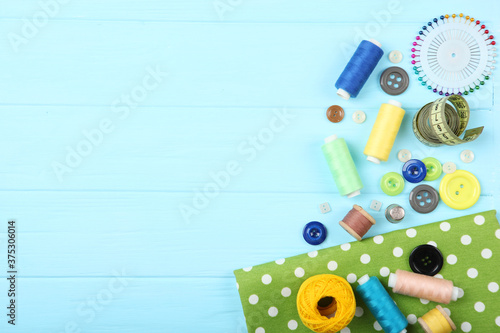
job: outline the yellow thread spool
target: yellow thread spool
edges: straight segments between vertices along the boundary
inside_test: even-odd
[[[354,317],[356,306],[356,302],[352,288],[346,280],[339,276],[328,274],[321,274],[309,278],[303,282],[298,292],[297,299],[297,309],[300,317],[304,325],[315,332],[322,333],[334,333],[339,331],[346,327]]]
[[[449,333],[456,330],[456,326],[451,319],[439,304],[435,309],[433,309],[417,320],[426,333]]]
[[[367,160],[368,160],[379,165],[381,161],[387,161],[402,122],[405,112],[401,107],[401,103],[393,100],[391,100],[386,104],[382,104],[364,150],[364,154],[367,155]]]

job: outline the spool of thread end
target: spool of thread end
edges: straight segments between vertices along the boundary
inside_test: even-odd
[[[358,205],[353,205],[353,207],[339,224],[350,234],[359,241],[361,241],[363,236],[367,233],[370,228],[376,223],[373,217],[369,214],[361,207]]]
[[[435,309],[433,309],[417,320],[426,333],[449,333],[457,329],[454,323],[448,315],[439,304]]]
[[[349,100],[350,96],[350,94],[346,91],[343,89],[339,88],[337,91],[337,95],[346,100]]]

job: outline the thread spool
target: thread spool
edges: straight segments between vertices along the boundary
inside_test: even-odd
[[[373,39],[361,41],[358,47],[341,74],[335,84],[339,96],[347,100],[351,97],[355,98],[358,94],[375,68],[384,53],[379,42]]]
[[[403,333],[407,332],[406,327],[409,325],[407,320],[383,286],[377,277],[365,275],[358,280],[359,285],[356,289],[371,312],[375,317],[385,333]]]
[[[351,210],[347,214],[342,221],[338,223],[350,234],[359,241],[361,241],[363,236],[367,233],[372,226],[376,223],[373,217],[369,214],[361,207],[355,204]]]
[[[352,288],[346,280],[339,276],[328,274],[322,274],[320,275],[312,276],[302,283],[297,296],[297,309],[302,322],[307,327],[315,332],[322,333],[334,333],[339,331],[346,327],[354,317],[356,306],[356,302]]]
[[[426,333],[449,333],[457,329],[454,323],[448,315],[439,304],[435,309],[430,310],[430,311],[417,320]]]
[[[381,105],[375,122],[364,150],[364,154],[367,155],[367,160],[379,165],[381,161],[387,161],[402,122],[405,112],[401,107],[403,105],[399,102],[394,100],[389,100],[389,102]]]
[[[453,282],[449,280],[441,279],[430,276],[415,273],[401,270],[397,270],[395,274],[393,273],[390,274],[388,284],[390,288],[393,288],[393,292],[400,294],[424,299],[440,303],[447,304],[452,300],[454,301],[458,300],[459,288],[453,286]]]
[[[325,143],[322,147],[322,150],[340,194],[349,198],[359,195],[363,185],[347,145],[343,138],[339,138],[335,135],[325,138]]]

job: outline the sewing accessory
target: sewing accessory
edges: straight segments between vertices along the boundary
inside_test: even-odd
[[[456,301],[458,298],[459,288],[453,286],[453,282],[448,280],[433,277],[401,270],[398,269],[395,274],[391,273],[389,277],[388,286],[393,289],[393,292],[400,294],[420,298],[439,303],[448,304],[451,300]]]
[[[302,283],[298,292],[296,301],[298,313],[303,324],[308,328],[315,332],[322,333],[334,333],[340,331],[350,323],[354,316],[356,308],[356,302],[352,288],[348,282],[343,278],[335,275],[327,274],[321,274],[310,277]]]
[[[332,105],[327,109],[327,113],[326,113],[328,120],[332,122],[333,123],[337,123],[344,119],[345,113],[343,109],[343,108],[338,105]]]
[[[392,223],[397,223],[401,222],[404,218],[405,216],[405,212],[404,208],[399,205],[395,204],[391,204],[386,208],[385,212],[385,216],[388,221]]]
[[[470,150],[463,150],[460,155],[460,157],[461,161],[465,163],[469,163],[473,161],[475,156],[474,157],[474,153]]]
[[[448,315],[440,305],[437,305],[435,309],[430,310],[430,311],[420,318],[418,318],[418,322],[426,333],[450,333],[456,329],[456,325],[454,323]]]
[[[386,69],[382,74],[380,78],[380,85],[383,91],[390,95],[399,95],[403,93],[408,87],[409,83],[409,76],[405,70],[397,66],[393,66]]]
[[[337,95],[347,100],[351,97],[355,98],[362,88],[377,65],[383,54],[380,43],[374,39],[370,39],[369,41],[363,39],[341,74],[335,84],[337,91]]]
[[[441,181],[439,189],[440,195],[443,202],[450,207],[454,209],[461,210],[472,207],[478,200],[480,196],[481,190],[480,184],[477,178],[470,172],[463,170],[458,170],[453,173],[445,175]]]
[[[402,53],[398,50],[394,50],[390,52],[388,57],[391,62],[394,63],[398,63],[402,61],[403,57]]]
[[[380,161],[387,161],[403,119],[405,111],[401,108],[402,104],[394,100],[388,100],[390,102],[382,104],[364,150],[364,154],[367,155],[367,160],[380,165]]]
[[[428,244],[424,244],[418,246],[414,248],[409,257],[409,264],[412,271],[416,273],[431,276],[433,276],[439,273],[443,266],[444,261],[443,256],[439,249],[432,245]]]
[[[435,158],[431,157],[427,157],[422,160],[426,167],[426,177],[423,179],[426,181],[433,181],[437,179],[441,176],[442,172],[442,166],[440,162]]]
[[[395,196],[399,194],[403,191],[405,184],[403,177],[399,174],[395,172],[391,172],[387,173],[381,178],[380,185],[381,188],[384,193],[391,196]]]
[[[491,72],[495,67],[496,47],[493,35],[490,35],[484,24],[480,25],[480,21],[476,21],[468,16],[452,14],[454,15],[443,15],[430,21],[422,27],[411,48],[413,68],[422,86],[426,86],[430,90],[441,95],[468,94],[477,90],[490,78]]]
[[[411,206],[416,212],[424,214],[432,212],[437,206],[439,202],[439,195],[437,191],[432,187],[428,185],[419,185],[414,188],[410,193],[409,197],[409,201]]]
[[[447,162],[443,164],[442,169],[445,174],[449,174],[454,173],[457,169],[457,167],[455,163],[451,162]]]
[[[362,124],[366,119],[366,115],[365,112],[361,111],[362,110],[358,110],[354,112],[352,118],[354,122],[358,124]]]
[[[305,241],[311,245],[318,245],[322,243],[323,243],[326,238],[327,234],[327,230],[323,224],[317,221],[313,221],[306,224],[303,230],[303,237]]]
[[[380,211],[380,210],[382,206],[382,202],[376,200],[372,200],[370,205],[370,209],[374,210],[375,211]]]
[[[418,140],[424,144],[431,147],[437,147],[443,145],[449,145],[451,146],[473,141],[479,137],[483,130],[484,126],[479,127],[465,131],[469,121],[470,115],[470,111],[468,103],[462,96],[456,95],[452,95],[447,97],[443,97],[422,107],[414,116],[412,125],[414,133]],[[463,139],[459,138],[465,130]],[[447,104],[448,101],[453,105]]]
[[[383,286],[377,277],[373,276],[363,275],[358,281],[359,284],[356,290],[378,322],[382,328],[387,333],[403,333],[407,332],[406,327],[408,326],[408,322],[395,303]]]
[[[404,163],[411,159],[412,155],[410,151],[407,149],[400,149],[397,156],[398,158],[398,160]]]
[[[326,202],[319,205],[321,213],[325,214],[326,213],[330,212],[331,211],[330,204],[329,206],[328,202]]]
[[[341,196],[346,196],[349,198],[359,195],[363,185],[347,145],[343,138],[339,138],[335,135],[325,138],[325,143],[322,147],[322,150],[334,180]]]
[[[353,205],[353,209],[350,210],[344,218],[344,219],[338,223],[350,234],[360,242],[362,238],[376,222],[372,216],[366,212],[363,208],[358,205]]]
[[[402,174],[404,178],[408,181],[412,183],[417,183],[421,182],[425,178],[427,174],[427,170],[425,165],[422,161],[415,159],[410,159],[412,160],[409,160],[403,165],[402,170]]]

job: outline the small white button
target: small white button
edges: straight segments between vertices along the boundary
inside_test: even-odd
[[[320,210],[322,214],[327,213],[331,211],[331,209],[328,203],[329,202],[325,202],[325,203],[320,204]]]
[[[352,118],[355,123],[359,124],[363,123],[366,119],[366,115],[365,112],[361,111],[362,110],[358,110],[354,112]]]
[[[474,159],[474,153],[470,150],[463,150],[460,155],[460,159],[465,163],[469,163],[473,161]]]
[[[372,200],[370,206],[371,209],[376,211],[380,211],[381,207],[382,207],[382,203],[381,202],[376,200]]]
[[[405,163],[406,162],[412,158],[412,155],[410,151],[406,149],[401,149],[398,153],[398,158],[401,162]]]
[[[450,174],[456,171],[457,169],[456,164],[452,162],[447,162],[443,164],[443,172],[446,174]]]
[[[398,63],[402,61],[403,57],[402,53],[401,52],[397,50],[394,50],[389,53],[389,60],[393,63]]]

